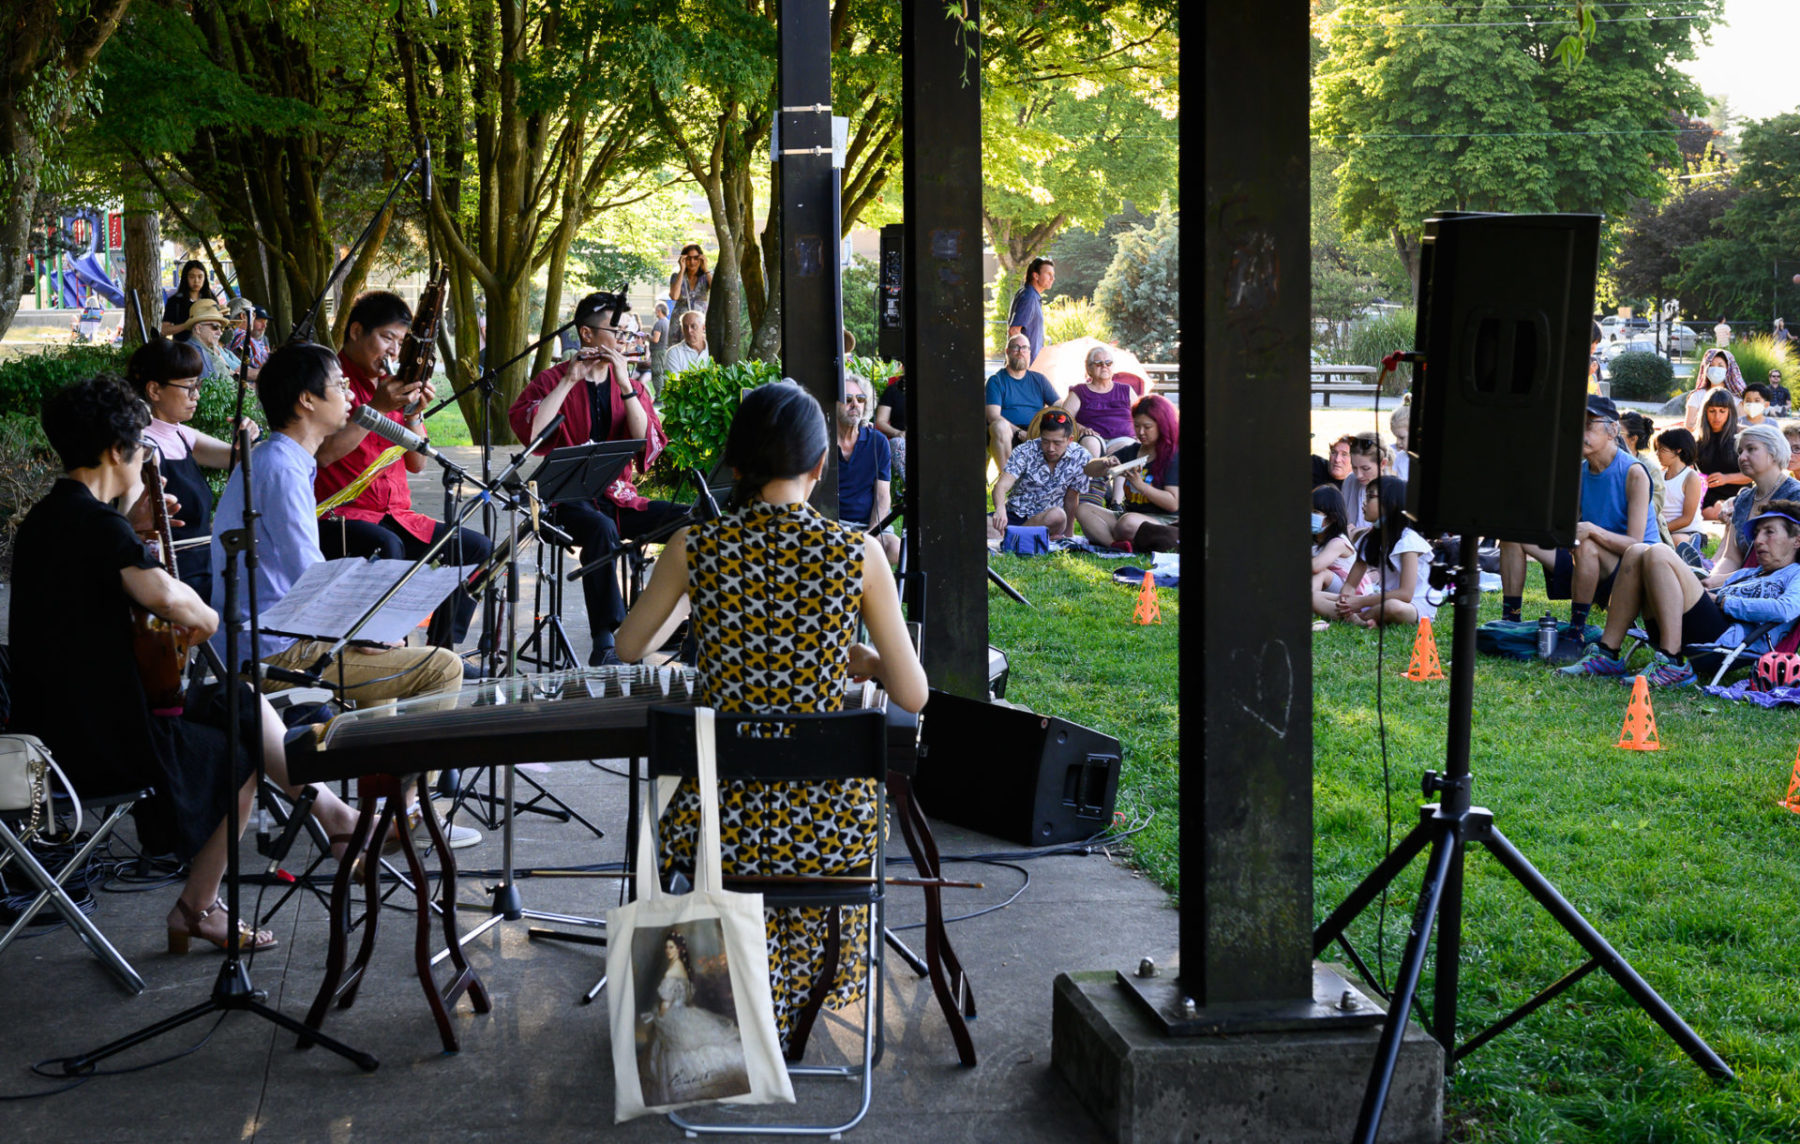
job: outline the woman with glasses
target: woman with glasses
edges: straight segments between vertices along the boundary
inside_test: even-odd
[[[671,304],[670,322],[679,328],[681,316],[690,310],[704,315],[707,309],[711,283],[711,277],[706,265],[706,255],[697,244],[689,244],[681,250],[678,267],[671,276],[668,297]]]
[[[1091,349],[1086,356],[1086,375],[1082,383],[1071,387],[1060,404],[1077,423],[1076,441],[1098,457],[1135,443],[1132,408],[1136,396],[1130,387],[1113,379],[1113,350],[1101,344]]]
[[[171,529],[175,542],[211,536],[213,494],[202,469],[224,470],[230,463],[230,444],[185,426],[196,415],[203,365],[201,352],[190,343],[157,338],[136,350],[127,363],[126,379],[147,404],[152,416],[144,437],[159,453],[159,469],[166,483],[166,491],[180,501],[180,525]],[[200,544],[176,550],[178,578],[207,600],[211,593],[210,545]],[[253,441],[260,432],[255,422],[245,419]]]

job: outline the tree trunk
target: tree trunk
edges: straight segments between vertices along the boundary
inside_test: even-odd
[[[1411,281],[1414,303],[1416,307],[1419,287],[1419,250],[1418,237],[1409,235],[1395,228],[1391,233],[1394,248],[1404,267]]]
[[[783,268],[781,240],[782,209],[780,167],[774,164],[770,181],[770,207],[766,224],[760,236],[758,256],[765,271],[763,285],[766,295],[760,319],[754,323],[750,356],[757,360],[779,364],[783,350],[781,338],[782,320],[781,296]]]
[[[153,338],[157,335],[162,311],[160,248],[160,220],[155,197],[141,177],[133,177],[135,164],[126,163],[122,172],[124,192],[123,232],[125,271],[123,285],[127,296],[124,345],[130,349],[144,343],[144,330]]]
[[[36,211],[43,157],[41,148],[24,113],[15,104],[0,115],[0,163],[11,163],[11,177],[3,179],[6,205],[0,215],[0,336],[9,328],[19,306],[21,286],[26,277],[32,221]]]

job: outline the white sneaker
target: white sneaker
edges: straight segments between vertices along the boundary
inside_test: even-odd
[[[452,849],[463,849],[477,845],[482,841],[483,835],[479,830],[459,824],[452,824],[447,827],[446,832],[448,843]]]

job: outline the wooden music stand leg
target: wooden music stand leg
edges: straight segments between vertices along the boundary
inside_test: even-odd
[[[950,942],[944,922],[939,886],[924,887],[926,910],[926,959],[935,995],[955,1043],[961,1065],[974,1068],[977,1057],[965,1019],[977,1016],[972,988]],[[922,878],[941,878],[940,859],[929,824],[913,798],[908,776],[890,771],[888,782],[889,804],[897,809],[903,836]]]
[[[310,1029],[320,1029],[331,1001],[336,998],[338,986],[344,974],[349,930],[350,897],[349,893],[354,855],[363,853],[373,829],[372,799],[362,799],[359,806],[359,814],[348,844],[345,861],[340,862],[333,880],[333,887],[328,906],[328,956],[325,976],[304,1023]],[[303,1035],[298,1039],[297,1048],[310,1048],[314,1040]]]
[[[449,1019],[448,1012],[466,991],[477,1014],[491,1011],[491,1002],[484,985],[464,957],[455,922],[456,871],[453,853],[442,830],[422,775],[419,780],[421,815],[440,859],[443,926],[453,971],[449,981],[441,990],[436,986],[432,970],[432,920],[426,871],[413,839],[408,834],[403,843],[412,877],[419,888],[415,946],[415,965],[446,1052],[459,1052],[459,1043]]]

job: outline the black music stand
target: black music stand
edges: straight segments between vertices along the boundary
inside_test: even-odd
[[[537,485],[541,500],[548,505],[597,499],[631,460],[646,447],[644,438],[614,441],[596,442],[553,449],[527,479]]]

